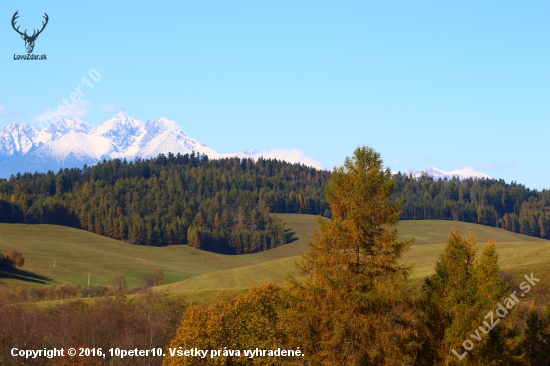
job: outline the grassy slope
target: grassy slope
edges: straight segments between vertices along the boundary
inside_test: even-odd
[[[456,226],[463,234],[467,234],[468,229],[472,229],[478,239],[479,249],[492,237],[496,240],[503,270],[512,274],[517,278],[532,272],[545,274],[550,283],[550,241],[511,233],[504,230],[473,224],[448,221],[423,221],[402,221],[399,226],[401,237],[407,239],[414,235],[415,243],[404,259],[405,263],[414,265],[411,277],[412,284],[419,285],[425,276],[432,273],[435,264],[444,247],[446,241],[451,230]],[[288,273],[297,274],[294,262],[301,260],[299,255],[252,266],[209,273],[184,281],[163,286],[164,289],[171,291],[198,291],[202,289],[227,289],[246,288],[252,285],[264,282],[268,279],[279,284],[284,284]],[[289,228],[297,233],[297,237],[303,238],[301,242],[307,242],[316,226],[315,218],[311,216],[286,214],[281,216]]]
[[[124,273],[129,287],[139,286],[145,273],[151,273],[157,265],[163,269],[166,283],[178,282],[196,276],[211,272],[248,266],[298,255],[306,248],[306,243],[303,239],[314,221],[311,217],[296,215],[293,225],[293,231],[289,233],[296,239],[290,244],[266,252],[239,256],[230,256],[206,252],[183,246],[155,247],[137,246],[100,236],[85,231],[60,226],[46,225],[0,224],[0,253],[4,253],[13,248],[23,253],[27,261],[23,270],[10,278],[0,275],[0,284],[17,285],[35,284],[43,282],[55,284],[70,282],[86,285],[89,271],[91,275],[91,284],[97,283],[107,285],[115,273]],[[26,271],[31,271],[32,266],[32,273],[44,278],[35,278]],[[57,265],[54,269],[54,258]]]
[[[477,246],[479,254],[482,248],[491,238],[495,239],[501,270],[511,274],[516,278],[532,272],[539,273],[550,281],[550,241],[513,233],[500,229],[469,223],[446,221],[411,220],[400,222],[400,231],[403,237],[407,237],[411,235],[415,236],[415,243],[405,257],[405,262],[414,265],[411,280],[413,284],[420,284],[424,277],[433,272],[434,266],[439,256],[442,252],[450,232],[456,225],[462,234],[466,236],[468,229],[472,230],[477,238]]]
[[[24,268],[29,271],[31,262],[33,272],[53,279],[52,283],[75,282],[85,286],[88,272],[92,273],[91,283],[108,284],[114,273],[125,273],[129,287],[138,286],[143,275],[151,272],[157,265],[164,269],[166,284],[162,289],[192,294],[200,297],[219,289],[230,290],[240,290],[268,280],[281,284],[285,282],[288,273],[296,273],[294,262],[299,260],[299,254],[304,251],[316,225],[316,220],[314,216],[282,214],[281,216],[295,239],[292,243],[263,253],[237,256],[228,256],[199,251],[183,246],[174,246],[158,248],[131,245],[79,230],[49,225],[22,225],[0,224],[0,251],[6,251],[12,247],[24,253],[27,262]],[[532,272],[544,282],[550,283],[550,241],[515,234],[502,230],[473,224],[426,220],[426,221],[401,221],[399,228],[403,239],[415,235],[415,243],[404,259],[406,263],[415,265],[411,279],[413,284],[420,284],[423,278],[433,271],[434,265],[442,251],[450,231],[456,225],[464,235],[469,227],[475,232],[479,248],[492,237],[496,240],[502,269],[517,279]],[[26,282],[14,279],[0,278],[0,284],[19,285]],[[54,256],[57,266],[53,267]]]

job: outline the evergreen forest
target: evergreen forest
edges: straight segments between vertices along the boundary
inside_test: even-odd
[[[160,156],[151,159],[130,161],[115,159],[89,167],[65,169],[58,172],[18,174],[0,182],[0,222],[15,223],[40,223],[70,226],[139,245],[163,246],[170,244],[186,244],[196,248],[226,254],[251,253],[269,249],[285,243],[288,239],[281,220],[277,219],[276,213],[295,213],[320,215],[331,218],[331,211],[324,195],[325,187],[332,173],[303,165],[262,158],[257,160],[233,158],[210,160],[206,155],[184,154]],[[550,190],[533,190],[515,182],[506,183],[502,180],[486,179],[434,179],[426,175],[416,178],[399,173],[394,176],[396,183],[391,196],[392,200],[402,199],[401,220],[448,219],[482,224],[536,237],[550,238]]]

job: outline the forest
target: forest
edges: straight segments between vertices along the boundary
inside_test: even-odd
[[[541,191],[533,190],[515,182],[508,184],[502,180],[488,179],[466,179],[460,180],[455,177],[449,180],[436,180],[425,175],[415,178],[398,173],[396,177],[396,187],[392,195],[394,198],[403,197],[401,220],[441,219],[455,220],[502,228],[509,231],[526,235],[550,239],[550,190],[546,189]]]
[[[331,217],[331,211],[323,192],[332,173],[301,165],[261,158],[257,160],[233,158],[211,160],[206,156],[193,154],[160,156],[153,159],[129,161],[116,159],[81,169],[63,169],[58,172],[18,174],[0,182],[0,222],[21,223],[44,223],[70,226],[136,244],[160,246],[171,244],[186,244],[196,248],[226,254],[252,253],[276,247],[287,242],[283,224],[273,213],[302,213]],[[441,219],[465,221],[502,228],[513,232],[537,237],[550,238],[550,190],[532,190],[514,182],[507,184],[503,180],[485,179],[434,179],[425,175],[417,178],[399,173],[394,176],[396,183],[392,195],[392,200],[402,199],[401,220],[418,220]]]
[[[72,300],[75,290],[67,284],[46,292],[17,290],[0,294],[0,311],[3,321],[0,331],[0,360],[6,364],[57,365],[312,365],[492,365],[545,366],[550,358],[550,303],[534,304],[530,291],[544,288],[542,276],[528,273],[518,281],[502,272],[494,239],[478,247],[474,233],[461,233],[456,229],[452,230],[432,272],[423,279],[421,287],[414,289],[410,283],[411,266],[402,261],[403,255],[410,250],[414,240],[400,241],[397,228],[405,200],[393,197],[400,180],[383,168],[379,153],[362,146],[324,181],[323,197],[330,210],[331,221],[318,217],[318,226],[308,249],[297,264],[300,273],[288,277],[286,285],[265,283],[241,293],[220,293],[205,304],[187,304],[180,298],[149,290],[131,297],[123,290],[124,284],[113,279],[109,296],[94,293],[95,301]],[[23,345],[30,349],[68,347],[162,349],[163,357],[93,357],[26,360],[10,356],[10,347]],[[12,298],[47,296],[66,300],[51,306],[22,306]],[[48,197],[60,199],[78,191],[79,186],[107,181],[98,176],[88,176],[83,183],[75,179],[72,189]],[[203,358],[195,356],[176,356],[177,350],[202,350],[217,355]],[[11,251],[3,256],[8,265],[14,266],[23,261],[19,252]],[[227,160],[242,177],[247,170],[237,160]],[[280,170],[290,172],[301,167],[278,162]],[[318,171],[309,175],[297,175],[315,182]],[[252,349],[261,356],[251,358]],[[112,180],[115,184],[126,177]]]
[[[310,213],[315,214],[325,212],[327,207],[323,194],[324,185],[330,173],[299,165],[271,160],[229,159],[209,160],[207,156],[171,155],[148,160],[128,162],[117,160],[108,161],[81,169],[66,169],[58,173],[24,174],[0,182],[0,222],[43,223],[72,226],[113,238],[138,244],[159,246],[184,242],[193,247],[225,254],[251,253],[276,247],[287,242],[282,222],[270,213],[277,212]]]
[[[400,260],[415,240],[400,241],[396,226],[401,215],[401,200],[392,200],[391,195],[397,183],[389,169],[384,169],[379,154],[367,146],[355,149],[354,155],[333,171],[324,192],[332,214],[332,220],[318,219],[318,227],[311,244],[298,263],[299,276],[290,276],[286,286],[267,284],[251,288],[246,294],[221,296],[207,305],[189,305],[184,312],[183,320],[170,344],[169,348],[221,350],[214,359],[205,360],[189,357],[166,357],[163,365],[347,365],[351,366],[374,365],[547,365],[550,358],[550,303],[540,313],[532,302],[524,318],[520,320],[515,285],[506,282],[501,274],[495,241],[491,240],[478,250],[474,232],[463,235],[456,229],[452,230],[432,273],[425,278],[419,292],[412,292],[408,280],[411,268]],[[244,350],[298,350],[306,356],[249,358]],[[522,298],[541,280],[530,274],[519,286]],[[223,352],[228,349],[242,351],[238,353]]]

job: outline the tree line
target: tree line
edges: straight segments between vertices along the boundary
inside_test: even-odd
[[[63,169],[58,172],[17,174],[8,180],[0,180],[0,222],[43,223],[63,225],[79,228],[120,240],[142,245],[186,244],[200,249],[229,254],[253,253],[275,247],[287,241],[283,224],[273,213],[302,213],[331,217],[331,211],[324,195],[324,190],[331,173],[302,165],[261,158],[257,160],[233,158],[211,160],[206,156],[193,154],[160,156],[151,159],[130,161],[116,159],[81,169]],[[399,173],[393,177],[397,180],[390,200],[403,199],[400,220],[444,219],[471,222],[496,227],[522,234],[550,239],[550,190],[532,190],[514,182],[507,184],[503,180],[485,179],[434,179],[425,175],[415,178]]]
[[[403,198],[401,220],[439,219],[464,221],[501,228],[517,233],[550,239],[550,190],[533,190],[515,182],[508,184],[502,180],[469,178],[461,180],[455,177],[451,179],[436,180],[426,175],[415,178],[399,173],[395,175],[396,181],[396,187],[392,195],[393,199]]]
[[[196,248],[227,254],[251,253],[273,248],[287,241],[282,221],[270,213],[279,212],[321,214],[328,208],[322,191],[330,173],[301,165],[267,159],[229,159],[209,160],[207,156],[193,154],[161,156],[153,159],[128,161],[116,159],[81,169],[65,169],[58,172],[18,174],[0,182],[0,222],[44,223],[71,226],[135,244],[160,246],[170,244],[185,243]]]

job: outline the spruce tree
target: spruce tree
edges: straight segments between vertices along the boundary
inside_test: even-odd
[[[496,251],[495,241],[492,238],[483,249],[480,258],[476,261],[475,273],[477,285],[477,296],[476,310],[480,311],[480,315],[486,316],[487,311],[493,311],[493,321],[500,320],[498,324],[490,330],[488,335],[482,334],[487,339],[476,347],[478,363],[484,365],[499,365],[506,357],[507,350],[506,339],[513,338],[515,331],[514,321],[515,313],[515,305],[510,309],[502,310],[505,306],[499,307],[498,303],[508,305],[508,303],[504,301],[509,294],[502,277],[500,275],[500,267],[498,263],[498,255]],[[488,329],[483,322],[483,330]],[[502,319],[499,315],[503,315]]]
[[[294,346],[302,347],[311,365],[332,365],[407,364],[407,356],[402,352],[410,336],[409,320],[410,313],[403,301],[409,269],[398,262],[412,241],[399,242],[396,227],[400,213],[400,201],[389,202],[394,185],[390,169],[384,168],[379,154],[369,147],[361,147],[356,149],[352,158],[347,158],[343,166],[335,168],[325,192],[331,209],[332,220],[318,218],[318,231],[299,265],[303,281],[290,277],[289,291],[291,304],[287,321],[293,335]]]
[[[494,311],[506,296],[506,289],[499,274],[498,256],[495,249],[494,241],[490,241],[481,254],[480,258],[476,261],[476,239],[471,231],[466,237],[461,237],[459,231],[456,229],[451,232],[446,246],[436,265],[434,274],[426,278],[423,288],[424,298],[424,323],[427,328],[426,340],[428,344],[422,357],[438,364],[452,365],[467,362],[468,365],[498,365],[504,357],[505,340],[503,334],[511,332],[509,322],[513,321],[513,316],[501,319]],[[501,314],[508,315],[511,309],[499,310]],[[485,318],[490,311],[494,315]],[[495,327],[489,327],[498,320]]]
[[[547,366],[550,359],[550,344],[548,344],[548,325],[546,317],[540,317],[533,302],[527,314],[523,331],[521,343],[523,353],[520,359],[524,362],[525,365],[534,366]]]

